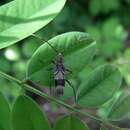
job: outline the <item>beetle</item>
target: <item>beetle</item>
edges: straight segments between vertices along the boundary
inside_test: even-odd
[[[69,80],[65,79],[65,75],[68,74],[72,73],[70,70],[65,68],[64,63],[64,57],[62,53],[57,51],[51,44],[51,43],[48,42],[50,41],[47,41],[34,34],[31,35],[37,38],[43,42],[48,44],[56,53],[57,54],[54,60],[52,60],[53,65],[54,63],[53,72],[53,76],[55,83],[54,81],[55,85],[55,94],[56,96],[60,96],[64,94],[65,81],[66,82],[72,87],[74,94],[75,100],[76,102],[76,92],[74,87],[70,82]]]

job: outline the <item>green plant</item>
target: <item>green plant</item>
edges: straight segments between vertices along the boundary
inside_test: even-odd
[[[11,109],[9,105],[4,96],[0,93],[0,103],[2,104],[0,108],[0,115],[3,119],[0,119],[0,130],[49,130],[53,129],[58,130],[64,129],[73,130],[71,129],[80,130],[89,130],[88,126],[83,123],[80,118],[76,117],[78,113],[78,115],[95,120],[102,124],[101,129],[106,129],[110,127],[117,129],[121,129],[113,123],[115,121],[120,120],[125,118],[129,112],[130,104],[130,96],[128,95],[120,94],[115,97],[116,94],[120,91],[120,87],[122,82],[122,76],[116,65],[106,63],[94,68],[90,67],[94,64],[93,58],[96,54],[97,46],[95,41],[89,34],[77,31],[69,32],[56,36],[48,41],[59,51],[63,53],[65,60],[65,66],[71,70],[72,74],[66,77],[67,79],[71,80],[74,85],[76,92],[76,102],[71,102],[71,104],[66,103],[65,100],[74,96],[71,89],[65,90],[63,97],[58,99],[47,94],[41,91],[34,87],[34,85],[25,83],[23,79],[28,79],[33,81],[35,83],[40,81],[40,85],[44,88],[49,88],[51,80],[50,79],[50,75],[52,75],[52,71],[46,71],[52,67],[51,61],[55,58],[56,55],[53,50],[49,47],[47,43],[42,44],[38,39],[34,39],[31,35],[37,31],[42,28],[52,20],[61,10],[65,4],[65,0],[46,0],[42,1],[36,0],[16,0],[0,7],[1,16],[0,25],[0,49],[5,48],[16,43],[20,43],[21,40],[28,38],[37,42],[39,46],[34,48],[33,56],[31,57],[26,71],[27,75],[20,80],[1,71],[0,72],[0,76],[6,79],[19,85],[22,89],[21,94],[16,100],[12,108]],[[64,116],[58,119],[55,123],[54,127],[52,128],[51,124],[48,120],[46,115],[42,112],[36,102],[26,95],[26,91],[28,91],[42,97],[42,98],[47,100],[51,103],[53,102],[67,109],[67,111]],[[85,109],[89,108],[98,110],[102,105],[106,105],[108,110],[107,114],[103,117],[102,114],[93,114],[86,111],[82,111],[83,107]],[[104,37],[110,36],[114,39],[122,40],[119,36],[115,36],[108,34]],[[114,3],[116,4],[112,8],[113,10],[114,7],[118,8],[118,4]],[[18,60],[18,57],[14,57],[13,60]],[[110,27],[106,28],[102,30],[106,31]],[[16,48],[14,52],[19,53]],[[118,25],[118,22],[115,22],[115,25]],[[87,75],[85,69],[89,70],[87,73]],[[23,66],[22,62],[20,66]],[[116,49],[118,50],[118,46]],[[41,63],[40,61],[44,61]],[[110,24],[111,26],[111,19]],[[109,21],[108,24],[109,27]],[[119,47],[120,50],[120,44]]]

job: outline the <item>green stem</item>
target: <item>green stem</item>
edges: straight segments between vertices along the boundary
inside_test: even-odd
[[[6,79],[14,82],[18,84],[21,84],[21,81],[17,79],[16,78],[9,75],[1,71],[0,72],[0,76]]]
[[[101,119],[90,114],[86,112],[83,112],[75,108],[70,105],[65,103],[62,101],[48,95],[47,94],[40,91],[25,83],[17,79],[16,78],[9,75],[5,73],[0,71],[0,76],[6,79],[14,82],[24,87],[24,89],[25,89],[42,97],[46,99],[46,100],[50,100],[53,101],[58,104],[61,105],[66,108],[72,111],[80,114],[84,116],[86,116],[90,118],[103,123],[112,127],[113,127],[117,128],[118,127],[108,122],[105,122]]]
[[[79,113],[88,117],[92,119],[94,119],[98,121],[102,121],[100,119],[87,113],[82,112],[79,110],[75,108],[74,108],[71,106],[63,102],[62,101],[50,96],[49,96],[46,94],[34,88],[33,88],[26,84],[24,84],[25,89],[38,95],[46,99],[46,100],[50,100],[56,102],[58,104],[63,106],[68,109],[73,111],[74,112]]]

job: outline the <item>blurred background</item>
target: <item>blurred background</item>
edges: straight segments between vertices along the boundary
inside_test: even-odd
[[[49,39],[59,34],[70,31],[81,31],[86,32],[92,35],[97,42],[97,46],[98,48],[95,56],[91,66],[87,66],[79,75],[80,78],[86,78],[86,75],[94,68],[104,63],[109,62],[115,64],[120,70],[123,76],[123,80],[122,89],[128,90],[130,86],[130,27],[130,0],[68,0],[65,7],[59,15],[50,23],[44,28],[37,32],[38,35],[45,38],[45,39]],[[18,44],[14,45],[0,51],[0,70],[10,74],[20,79],[24,79],[26,76],[26,70],[29,59],[37,48],[41,45],[30,37],[22,41]],[[21,92],[21,90],[19,86],[4,79],[0,78],[0,90],[9,100],[11,105],[15,99]],[[109,105],[102,106],[98,113],[100,116],[104,117]],[[2,5],[12,0],[0,0],[0,5]],[[120,89],[114,98],[122,93]],[[124,125],[128,125],[126,120],[126,124]]]

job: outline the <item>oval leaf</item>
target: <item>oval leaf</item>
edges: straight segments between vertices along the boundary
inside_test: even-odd
[[[105,102],[112,97],[112,96],[119,88],[121,84],[122,78],[120,73],[118,69],[115,67],[111,65],[106,64],[106,65],[101,66],[95,69],[88,77],[85,82],[82,83],[78,90],[77,95],[78,104],[84,107],[96,107],[101,105]]]
[[[121,96],[121,98],[119,98],[119,100],[112,106],[111,111],[108,117],[109,118],[112,120],[120,120],[126,118],[124,117],[128,117],[127,116],[130,111],[130,95],[126,95],[128,96],[123,97],[125,96]]]
[[[57,130],[89,130],[87,126],[88,125],[86,125],[78,118],[74,116],[70,115],[69,116],[65,116],[58,119],[55,124],[54,129]]]
[[[13,130],[50,130],[50,126],[46,117],[42,112],[36,103],[30,98],[26,96],[20,96],[16,101],[13,108],[12,115],[12,122]]]
[[[57,51],[62,53],[64,56],[64,60],[65,68],[66,68],[72,71],[71,77],[75,75],[83,69],[92,59],[95,53],[96,47],[96,45],[92,38],[87,34],[86,33],[78,32],[69,32],[55,37],[50,40],[49,41],[49,42]],[[43,45],[39,47],[32,57],[29,63],[27,72],[28,74],[28,78],[36,82],[41,81],[42,84],[45,85],[50,85],[53,75],[52,76],[53,69],[49,69],[53,67],[52,60],[54,60],[57,54],[55,52],[47,43],[44,43]]]
[[[10,113],[11,115],[9,105],[7,101],[4,96],[0,93],[0,130],[11,130]]]
[[[17,42],[27,37],[33,33],[37,31],[43,27],[47,24],[52,20],[54,19],[56,15],[60,12],[64,5],[66,0],[15,0],[11,2],[0,7],[0,49],[3,48],[4,48]]]

